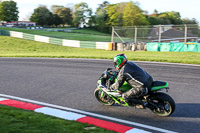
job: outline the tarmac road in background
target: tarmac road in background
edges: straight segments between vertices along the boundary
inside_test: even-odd
[[[172,131],[184,133],[199,133],[200,129],[199,125],[200,123],[200,66],[196,65],[187,65],[144,62],[136,62],[139,65],[151,74],[155,80],[160,80],[168,82],[170,89],[168,93],[176,101],[176,111],[169,117],[159,117],[155,115],[148,109],[145,110],[119,106],[105,106],[100,104],[95,98],[93,93],[96,86],[96,81],[105,69],[114,65],[111,60],[64,59],[27,58],[0,58],[0,93],[24,98],[38,101],[62,106],[94,113],[108,116],[139,123]],[[147,129],[147,131],[158,132],[151,130]],[[145,130],[147,128],[138,127]]]

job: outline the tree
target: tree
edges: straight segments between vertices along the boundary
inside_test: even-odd
[[[158,17],[162,19],[164,25],[165,24],[182,24],[182,22],[181,17],[179,12],[172,11],[170,12],[164,12],[159,14]]]
[[[79,27],[81,25],[85,26],[89,24],[87,23],[91,20],[92,14],[92,9],[88,7],[88,4],[83,2],[80,3],[75,5],[74,21],[73,24],[74,22],[75,27]]]
[[[51,8],[51,12],[52,10],[53,14],[57,14],[62,20],[62,22],[63,26],[67,24],[68,25],[72,25],[73,19],[73,14],[72,9],[62,6],[58,5],[53,5]]]
[[[158,11],[155,9],[152,15],[154,17],[158,17]]]
[[[52,14],[51,12],[51,17],[49,21],[48,20],[48,25],[52,26],[56,26],[56,27],[61,24],[63,23],[61,18],[56,14]]]
[[[147,25],[148,23],[147,19],[146,18],[143,14],[143,12],[137,5],[132,2],[123,2],[121,3],[108,5],[106,8],[108,16],[108,18],[107,25],[112,26],[126,26],[143,25]]]
[[[73,17],[72,16],[72,12],[70,8],[59,8],[58,10],[57,8],[56,14],[62,19],[62,23],[63,25],[67,24],[68,25],[72,25]]]
[[[122,19],[121,15],[122,15],[120,11],[117,9],[120,9],[120,4],[111,4],[109,5],[105,8],[107,13],[108,17],[106,25],[109,26],[122,26]]]
[[[179,12],[171,11],[172,12],[168,12],[168,15],[170,20],[172,24],[182,24],[181,16]]]
[[[95,25],[96,29],[102,32],[107,32],[107,31],[108,27],[107,29],[105,22],[106,23],[108,16],[105,8],[106,8],[108,4],[109,6],[109,2],[107,1],[105,1],[101,4],[100,4],[95,13],[95,18],[94,16],[95,21]]]
[[[57,13],[60,9],[64,8],[64,6],[58,5],[52,5],[51,8],[51,10],[53,14],[57,14]]]
[[[19,11],[18,10],[17,3],[11,0],[9,1],[5,1],[1,2],[0,0],[0,21],[7,21],[5,22],[17,21],[18,19],[18,15]]]
[[[147,18],[147,22],[148,21],[150,25],[156,25],[163,24],[163,20],[161,18],[152,16],[148,16]]]
[[[188,18],[184,18],[183,20],[182,18],[183,24],[198,24],[197,20],[194,18],[190,19]]]
[[[45,7],[47,6],[41,6],[39,7],[35,9],[34,8],[34,12],[30,18],[30,21],[36,22],[37,24],[42,26],[49,25],[49,19],[50,21],[52,17],[52,13]]]
[[[128,2],[123,10],[122,15],[123,13],[123,26],[127,26],[142,25],[147,25],[149,24],[145,16],[142,14],[143,12],[137,5],[132,2]]]

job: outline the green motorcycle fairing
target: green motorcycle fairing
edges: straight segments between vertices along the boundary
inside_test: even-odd
[[[156,91],[160,90],[164,88],[167,88],[168,86],[168,82],[156,81],[154,82],[161,82],[162,84],[163,85],[156,86],[152,86],[151,91]]]
[[[114,103],[121,104],[119,101],[119,100],[123,102],[124,103],[121,105],[125,106],[129,106],[129,105],[127,102],[126,103],[122,97],[115,97],[109,94],[108,94],[111,98],[112,96],[112,99],[116,102]],[[120,91],[125,92],[128,90],[130,90],[132,88],[129,84],[129,83],[125,81],[123,85],[119,88]],[[168,83],[166,82],[162,82],[165,83],[161,86],[153,86],[151,90],[153,92],[154,91],[158,91],[162,89],[167,87],[168,85]],[[98,79],[97,84],[101,84],[101,80],[99,80]],[[104,92],[105,91],[102,91],[101,96],[103,96]],[[116,83],[116,78],[115,81]],[[155,82],[157,82],[156,80]],[[158,82],[160,82],[159,80]],[[100,87],[99,89],[101,89]]]
[[[152,86],[151,91],[157,91],[162,89],[168,87],[168,82],[164,82],[160,81],[165,84],[161,85],[162,86]],[[131,89],[132,88],[129,84],[129,83],[125,81],[123,85],[118,89],[123,92],[124,92]],[[101,82],[101,80],[99,80],[96,82],[100,84]],[[154,81],[157,82],[161,82],[159,81]],[[115,81],[116,83],[116,78]]]
[[[128,84],[129,83],[125,81],[123,85],[118,89],[123,92],[124,92],[131,89],[132,87]]]
[[[119,100],[123,102],[124,104],[121,105],[125,106],[129,106],[130,105],[126,102],[124,100],[122,97],[115,97],[109,94],[106,95],[110,95],[108,96],[112,97],[112,99],[116,102],[114,103],[120,104],[122,103],[119,102]],[[124,92],[132,88],[131,87],[126,81],[120,89],[120,90]],[[105,92],[103,91],[101,92],[101,96],[102,98]],[[97,84],[101,84],[101,80],[99,80],[98,79]],[[100,89],[102,90],[103,89],[99,88]],[[118,91],[113,91],[116,92]]]

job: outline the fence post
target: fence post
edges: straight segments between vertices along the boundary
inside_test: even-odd
[[[184,27],[185,25],[185,36],[184,39],[185,37],[184,42],[187,42],[187,25],[185,23]]]
[[[137,26],[135,26],[135,38],[134,42],[137,43]]]
[[[114,27],[112,25],[112,34],[111,41],[113,44],[114,38]]]
[[[161,27],[163,26],[159,25],[159,42],[161,42]]]

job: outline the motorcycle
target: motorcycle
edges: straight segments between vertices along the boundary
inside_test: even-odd
[[[97,87],[94,92],[94,94],[96,98],[101,104],[110,106],[114,104],[119,104],[119,105],[146,109],[144,108],[149,108],[153,113],[159,116],[168,116],[172,114],[174,112],[175,108],[175,103],[173,99],[167,94],[160,91],[165,90],[166,90],[167,93],[169,89],[167,82],[159,81],[154,81],[152,85],[151,91],[149,91],[146,95],[139,98],[136,100],[140,100],[145,103],[145,107],[143,104],[138,106],[139,105],[134,102],[136,98],[130,99],[129,98],[128,102],[121,97],[123,96],[119,92],[125,92],[131,89],[132,87],[125,81],[123,85],[119,88],[119,91],[117,90],[110,90],[109,88],[111,84],[115,83],[117,78],[118,72],[114,70],[111,69],[113,68],[107,68],[99,78],[97,82]]]

